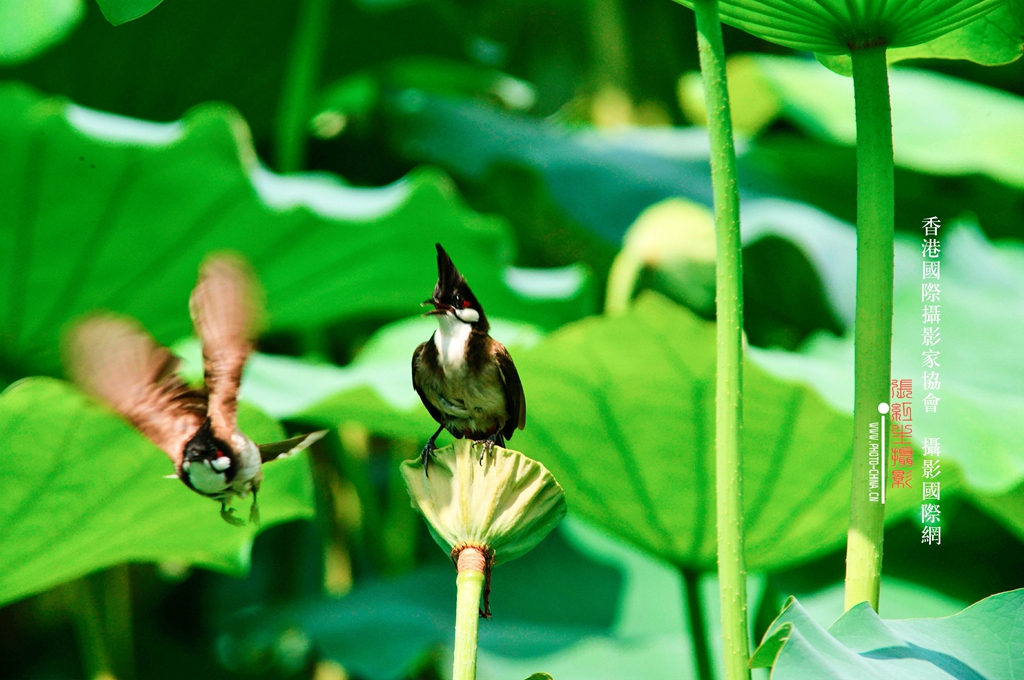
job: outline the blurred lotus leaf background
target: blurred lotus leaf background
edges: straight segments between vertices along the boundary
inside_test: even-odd
[[[698,678],[697,649],[711,649],[711,677],[721,676],[715,529],[715,255],[709,149],[692,10],[669,0],[249,0],[0,0],[0,520],[0,678],[438,679],[451,677],[456,573],[409,502],[399,465],[417,455],[436,426],[409,381],[411,352],[437,328],[419,307],[436,283],[434,243],[442,243],[487,311],[492,335],[509,347],[525,387],[528,425],[508,445],[543,463],[563,487],[570,516],[532,552],[493,571],[492,620],[480,620],[479,678],[521,680],[541,671],[558,680]],[[721,0],[739,167],[745,308],[743,462],[747,570],[755,678],[839,678],[887,677],[898,654],[866,654],[864,639],[942,647],[951,660],[990,680],[1022,674],[1021,624],[1024,552],[1024,61],[1024,10],[1016,0],[949,3],[948,12],[907,25],[902,3],[888,3],[894,43],[889,55],[897,195],[892,376],[921,379],[920,224],[941,217],[943,401],[914,431],[914,487],[888,496],[881,609],[843,609],[842,583],[850,503],[856,262],[856,132],[850,62],[824,3]],[[92,311],[131,315],[182,358],[181,373],[196,384],[204,373],[187,306],[200,261],[228,249],[250,260],[266,295],[268,322],[243,375],[241,427],[259,442],[325,427],[329,434],[307,452],[268,465],[260,497],[263,525],[238,529],[219,520],[215,505],[170,480],[168,458],[112,411],[65,380],[60,354],[69,328]],[[942,545],[921,544],[920,485],[925,437],[942,438]],[[980,644],[970,632],[985,625],[992,634]]]

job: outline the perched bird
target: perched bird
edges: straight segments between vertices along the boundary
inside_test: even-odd
[[[512,359],[505,347],[488,335],[489,324],[482,308],[466,282],[440,244],[436,244],[438,280],[431,298],[421,304],[434,306],[427,314],[436,316],[439,326],[430,339],[416,348],[412,361],[413,384],[427,410],[440,426],[428,441],[422,452],[422,459],[426,470],[440,432],[446,429],[455,437],[483,440],[487,451],[511,438],[515,430],[525,428],[526,402],[522,384]]]
[[[86,320],[73,330],[68,347],[69,374],[82,388],[108,403],[169,456],[175,467],[175,476],[197,493],[220,502],[222,519],[237,526],[244,524],[229,506],[232,497],[253,496],[249,522],[258,523],[259,514],[256,496],[262,481],[262,464],[305,448],[324,435],[324,431],[259,446],[237,428],[237,397],[244,365],[252,347],[262,306],[257,302],[257,284],[244,263],[233,256],[221,255],[207,260],[200,268],[199,279],[189,302],[194,327],[202,342],[205,390],[192,390],[175,372],[179,361],[167,348],[160,345],[134,320],[103,314]]]

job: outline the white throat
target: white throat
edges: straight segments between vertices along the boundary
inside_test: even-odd
[[[194,488],[204,494],[211,495],[223,492],[227,487],[226,475],[218,469],[222,466],[214,467],[208,459],[185,464],[189,480]]]
[[[442,315],[438,315],[439,329],[434,335],[434,342],[438,352],[442,366],[446,372],[452,370],[460,370],[465,364],[467,344],[472,330],[472,325],[459,320],[454,314],[448,313]]]

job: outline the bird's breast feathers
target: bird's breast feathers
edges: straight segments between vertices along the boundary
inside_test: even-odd
[[[183,467],[193,488],[201,493],[208,495],[217,495],[223,493],[229,485],[226,479],[226,474],[222,471],[215,469],[212,464],[217,461],[203,460],[191,462],[186,461]]]
[[[480,371],[474,372],[466,370],[440,375],[430,372],[423,376],[421,388],[428,399],[442,414],[451,429],[478,432],[487,431],[504,423],[506,419],[506,408],[504,391],[499,372],[493,364],[486,364]]]
[[[485,334],[474,333],[471,325],[446,315],[438,317],[439,327],[422,353],[416,380],[424,398],[439,412],[444,425],[452,432],[489,432],[504,425],[508,417],[504,385],[500,371],[493,357],[493,340]]]

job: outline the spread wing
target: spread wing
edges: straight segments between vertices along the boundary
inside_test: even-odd
[[[194,326],[202,342],[204,362],[204,379],[209,398],[209,414],[214,433],[220,439],[228,442],[236,430],[238,392],[245,362],[252,349],[262,308],[255,278],[245,263],[238,257],[222,254],[208,259],[200,268],[199,279],[190,299],[190,310]]]
[[[502,433],[506,439],[510,439],[516,429],[524,429],[526,421],[526,400],[521,380],[511,357],[506,348],[495,340],[494,345],[494,353],[500,374],[504,384],[504,391],[508,418]]]
[[[184,445],[195,433],[206,419],[205,396],[189,389],[174,372],[179,360],[166,348],[161,346],[133,320],[110,315],[93,317],[73,330],[69,339],[67,357],[68,371],[74,381],[87,391],[107,402],[131,422],[135,427],[168,455],[177,468],[182,462]]]
[[[307,448],[320,439],[327,433],[327,430],[320,430],[309,434],[301,435],[277,442],[258,445],[262,462],[267,463],[277,459],[297,453]]]
[[[413,386],[425,407],[436,422],[442,425],[444,421],[440,410],[433,405],[426,396],[418,379],[419,372],[422,370],[427,370],[423,363],[423,356],[429,345],[433,344],[432,340],[420,344],[414,352],[412,360],[412,378]]]

